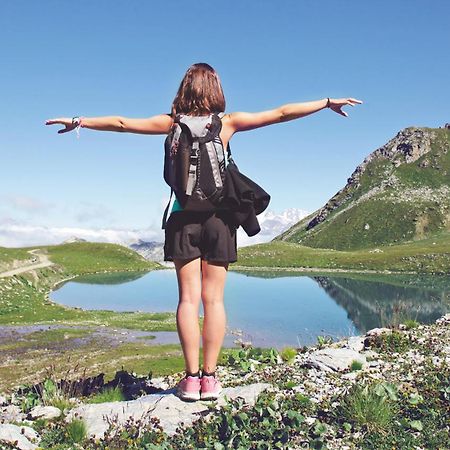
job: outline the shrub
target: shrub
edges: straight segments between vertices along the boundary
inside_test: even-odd
[[[384,352],[396,352],[401,353],[406,351],[410,349],[414,344],[410,340],[408,336],[403,333],[396,330],[394,330],[390,333],[384,333],[380,335],[374,336],[370,338],[370,345]]]
[[[66,432],[67,438],[70,443],[79,443],[83,441],[87,436],[87,432],[86,425],[84,421],[80,419],[75,419],[66,425]]]
[[[280,355],[283,360],[284,361],[288,363],[292,363],[294,360],[297,354],[297,350],[295,348],[289,347],[285,347],[287,348],[284,348],[280,354]]]
[[[362,386],[358,384],[352,386],[349,392],[338,409],[344,418],[346,422],[354,423],[360,426],[364,426],[369,430],[386,430],[390,427],[397,410],[395,402],[396,398],[396,390],[393,385],[382,383],[375,383]]]
[[[363,365],[360,361],[356,360],[352,360],[351,364],[350,365],[350,370],[353,371],[361,370]]]
[[[410,319],[408,319],[404,321],[404,324],[407,330],[414,329],[412,328],[417,328],[420,324],[416,320]]]

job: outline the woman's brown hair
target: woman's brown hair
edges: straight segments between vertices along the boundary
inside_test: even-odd
[[[182,80],[172,105],[171,114],[174,118],[176,114],[203,115],[224,112],[226,104],[219,76],[211,66],[205,63],[197,63],[189,67]]]

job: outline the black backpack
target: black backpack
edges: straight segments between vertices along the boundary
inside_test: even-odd
[[[207,116],[190,116],[183,114],[176,115],[173,127],[165,140],[164,179],[171,188],[171,195],[163,217],[162,228],[165,228],[167,216],[173,192],[184,210],[195,211],[215,211],[223,208],[222,202],[223,198],[226,166],[226,156],[222,141],[219,135],[222,128],[221,119],[225,113],[213,113]],[[231,152],[228,144],[227,152],[230,159]]]

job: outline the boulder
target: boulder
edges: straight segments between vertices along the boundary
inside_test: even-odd
[[[0,443],[3,442],[16,447],[21,450],[34,450],[38,446],[30,441],[38,440],[39,436],[36,431],[31,428],[27,426],[19,426],[11,424],[0,424]]]
[[[365,356],[352,349],[346,348],[327,348],[315,351],[309,355],[304,364],[306,367],[315,367],[325,371],[344,371],[349,368],[353,360],[359,361],[364,367],[367,363]]]
[[[357,352],[363,351],[365,346],[364,345],[365,338],[362,336],[353,336],[349,337],[344,347],[348,348]]]
[[[0,407],[0,422],[20,422],[26,418],[26,416],[18,405],[13,405],[12,404],[2,407]]]
[[[375,328],[368,331],[367,330],[366,336],[370,337],[382,335],[380,334],[387,334],[392,333],[392,330],[388,328]]]
[[[58,417],[61,415],[61,411],[59,408],[51,406],[35,406],[29,413],[29,418],[34,419],[53,419]]]
[[[162,429],[169,435],[173,435],[180,424],[190,425],[202,416],[209,414],[208,407],[211,403],[210,401],[185,402],[176,396],[176,387],[159,393],[146,395],[134,400],[122,402],[110,402],[98,404],[87,404],[79,406],[70,411],[65,420],[69,422],[75,418],[84,420],[87,426],[87,433],[89,437],[102,438],[108,428],[108,419],[113,419],[114,423],[122,426],[130,417],[136,420],[141,419],[149,420],[151,416],[159,418]],[[227,399],[243,398],[247,404],[253,405],[260,393],[272,385],[265,383],[256,383],[254,384],[235,387],[224,388],[217,402],[218,406],[224,405]]]

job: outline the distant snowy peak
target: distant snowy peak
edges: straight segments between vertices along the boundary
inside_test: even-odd
[[[164,244],[160,242],[151,241],[147,242],[141,239],[136,240],[138,241],[127,245],[132,249],[143,256],[145,258],[152,261],[162,262],[164,258],[164,254],[163,250]]]
[[[258,216],[258,218],[261,228],[263,234],[267,234],[267,232],[280,232],[280,233],[299,221],[303,218],[307,216],[309,212],[301,209],[295,208],[290,208],[285,210],[281,213],[277,214],[270,210],[266,210],[265,212]]]
[[[238,240],[237,238],[238,247],[264,242],[268,242],[308,215],[311,212],[296,208],[289,208],[278,214],[271,210],[267,210],[257,216],[261,230],[255,237],[248,237],[241,226],[238,230]],[[164,260],[164,243],[153,241],[147,241],[143,239],[138,239],[133,242],[126,244],[132,249],[144,256],[146,259],[162,263]]]
[[[62,244],[72,243],[83,242],[89,242],[86,239],[80,238],[76,236],[72,236],[62,242]]]
[[[243,247],[249,245],[266,242],[268,242],[283,232],[302,219],[310,214],[310,212],[299,208],[289,208],[278,214],[271,210],[267,210],[257,216],[261,229],[261,231],[256,235],[249,238],[241,226],[238,230],[238,247]]]

